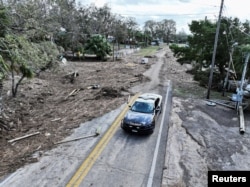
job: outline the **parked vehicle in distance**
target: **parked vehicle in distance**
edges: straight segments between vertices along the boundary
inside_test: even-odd
[[[162,108],[162,96],[157,94],[151,93],[144,93],[139,96],[132,105],[129,110],[125,115],[121,123],[121,128],[127,132],[148,134],[149,133],[153,133],[155,126],[156,121],[161,112]]]

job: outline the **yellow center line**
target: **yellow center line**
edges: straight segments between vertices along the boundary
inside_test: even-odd
[[[91,152],[88,156],[83,162],[76,172],[70,180],[66,186],[67,187],[78,187],[86,176],[99,156],[101,154],[105,147],[113,136],[119,125],[122,119],[128,110],[130,108],[127,106],[132,104],[138,97],[140,93],[137,93],[136,95],[132,97],[129,103],[122,111],[119,115],[114,121],[110,127],[103,136]]]

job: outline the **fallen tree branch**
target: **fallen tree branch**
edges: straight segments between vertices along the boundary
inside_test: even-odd
[[[60,118],[56,118],[52,120],[51,121],[51,122],[58,121],[62,119]]]
[[[66,99],[71,96],[75,96],[81,89],[75,89],[71,92],[70,93],[70,94],[64,98]]]
[[[96,134],[88,135],[84,136],[72,139],[68,140],[61,141],[54,144],[60,144],[69,142],[76,141],[78,140],[87,138],[92,137],[98,136],[100,134],[97,130],[95,133]]]
[[[7,131],[10,131],[10,127],[7,125],[6,124],[1,118],[0,121],[0,129],[3,129]]]
[[[7,141],[10,143],[14,143],[13,142],[21,140],[32,136],[40,134],[40,132],[35,132],[37,133],[30,134],[17,138]]]
[[[135,82],[140,81],[140,79],[136,77],[137,78],[133,78],[128,80],[130,83],[134,83]]]
[[[79,73],[77,72],[72,72],[74,73],[70,73],[64,76],[65,78],[70,79],[70,82],[73,83],[74,83],[75,78],[79,76]]]
[[[77,92],[77,89],[75,89],[71,92],[70,93],[67,97],[71,96],[72,95],[76,92]]]

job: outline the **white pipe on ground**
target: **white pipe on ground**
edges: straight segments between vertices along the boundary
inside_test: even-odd
[[[242,106],[239,106],[239,110],[240,120],[240,129],[239,127],[240,134],[244,134],[245,132],[245,126],[244,117],[243,110]]]

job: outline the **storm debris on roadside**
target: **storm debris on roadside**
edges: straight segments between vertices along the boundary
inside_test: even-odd
[[[72,72],[74,73],[70,73],[64,76],[64,78],[69,80],[69,82],[73,84],[77,76],[78,78],[79,74],[78,72]]]
[[[96,89],[100,88],[100,85],[96,84],[92,85],[88,86],[90,87],[86,87],[89,89]]]
[[[104,87],[97,93],[95,98],[98,99],[102,97],[106,97],[111,98],[121,97],[122,96],[121,91],[119,88],[108,87]]]
[[[39,75],[22,83],[22,88],[16,98],[12,98],[7,95],[8,91],[11,90],[11,79],[6,80],[4,84],[3,93],[4,103],[3,101],[4,112],[1,114],[6,114],[9,119],[3,119],[6,125],[0,125],[0,145],[2,148],[0,155],[1,160],[0,165],[0,178],[14,171],[25,164],[36,161],[29,157],[36,151],[37,147],[41,147],[41,151],[45,151],[54,147],[54,142],[62,141],[66,137],[71,134],[73,129],[79,127],[79,124],[100,116],[115,109],[126,101],[129,88],[141,82],[138,81],[131,83],[127,80],[134,78],[139,79],[135,75],[142,74],[146,70],[146,66],[127,66],[127,63],[133,64],[133,57],[129,56],[125,60],[118,63],[110,62],[104,62],[86,61],[80,63],[76,61],[70,61],[64,65],[50,71],[42,71]],[[15,137],[20,137],[29,132],[34,132],[38,131],[46,136],[33,136],[19,141],[14,151],[12,144],[7,142]],[[148,79],[143,77],[142,82]]]
[[[31,134],[30,134],[20,137],[13,139],[12,139],[7,142],[12,143],[26,138],[40,134],[40,132],[36,132]]]
[[[74,90],[70,92],[71,93],[64,98],[66,99],[71,96],[75,96],[78,92],[82,90],[83,89],[74,89]]]

